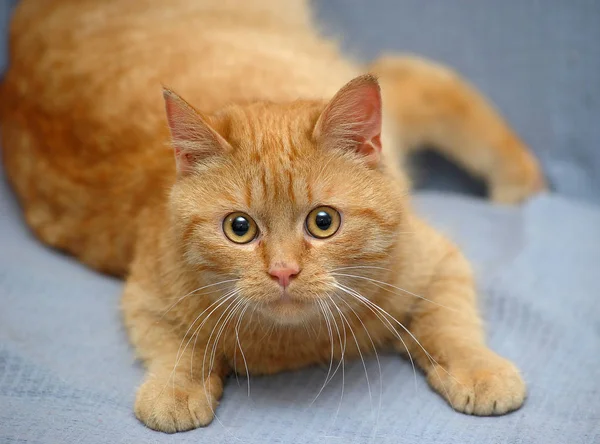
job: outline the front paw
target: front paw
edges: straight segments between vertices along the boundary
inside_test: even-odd
[[[453,364],[446,369],[436,365],[428,373],[428,380],[431,386],[445,398],[456,411],[482,416],[501,415],[517,409],[523,404],[526,396],[526,388],[517,368],[509,361],[487,350],[482,356],[475,356],[462,362]]]
[[[210,424],[214,417],[214,412],[218,403],[217,399],[203,388],[200,383],[187,382],[173,386],[172,380],[162,379],[150,375],[138,390],[134,409],[137,418],[151,429],[168,433],[174,433],[189,430]]]

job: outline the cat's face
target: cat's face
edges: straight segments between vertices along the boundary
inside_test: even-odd
[[[345,304],[339,299],[353,297],[341,289],[340,275],[356,273],[356,267],[387,267],[396,247],[403,218],[402,208],[403,192],[396,181],[377,167],[378,151],[361,153],[330,146],[314,130],[323,107],[313,104],[297,104],[292,106],[256,105],[241,109],[230,109],[221,122],[213,121],[213,127],[222,127],[216,137],[219,144],[226,145],[224,151],[198,163],[192,158],[179,159],[180,170],[190,169],[187,173],[181,174],[172,192],[173,221],[182,245],[185,263],[191,272],[213,276],[215,282],[231,279],[234,295],[254,310],[280,323],[291,324],[302,322],[320,314],[331,297],[341,309]]]

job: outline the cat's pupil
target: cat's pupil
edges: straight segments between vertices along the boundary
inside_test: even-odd
[[[327,212],[323,211],[319,211],[316,215],[315,219],[315,223],[318,228],[324,231],[326,231],[331,226],[332,222],[332,217]]]
[[[232,222],[231,227],[234,234],[238,236],[243,236],[248,232],[250,228],[250,224],[249,222],[246,218],[242,216],[237,216]]]

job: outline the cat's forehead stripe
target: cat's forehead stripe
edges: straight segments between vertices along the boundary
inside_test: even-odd
[[[296,203],[296,200],[294,192],[294,181],[291,170],[287,170],[288,188],[288,196],[290,200],[291,203],[294,204]]]
[[[255,206],[255,210],[262,206],[271,207],[279,205],[290,207],[301,207],[304,212],[306,205],[314,205],[315,193],[311,178],[306,176],[319,160],[311,139],[311,128],[314,123],[309,120],[298,121],[296,117],[280,113],[280,109],[266,105],[256,109],[234,110],[232,117],[234,123],[230,136],[239,153],[238,163],[254,165],[253,172],[248,178],[245,189],[240,197],[248,208]]]
[[[248,208],[251,208],[252,206],[252,187],[250,186],[246,186],[245,189],[245,203]]]
[[[264,168],[261,173],[261,179],[262,191],[263,199],[266,199],[267,197],[268,188],[266,178],[266,171]]]

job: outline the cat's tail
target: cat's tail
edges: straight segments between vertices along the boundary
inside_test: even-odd
[[[415,56],[386,56],[376,60],[368,70],[378,76],[382,87],[384,112],[395,121],[400,145],[409,151],[427,147],[435,148],[443,155],[459,164],[469,172],[484,179],[488,183],[491,198],[497,202],[512,203],[519,202],[545,188],[545,182],[538,163],[527,147],[511,129],[490,103],[461,77],[445,66]]]

